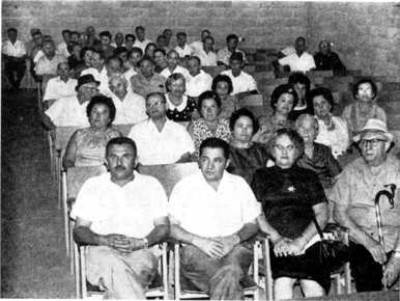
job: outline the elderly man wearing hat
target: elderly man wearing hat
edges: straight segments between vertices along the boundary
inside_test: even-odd
[[[78,78],[78,82],[76,87],[77,95],[59,98],[53,105],[42,114],[42,119],[45,127],[51,130],[57,127],[75,126],[78,127],[88,127],[89,125],[86,113],[86,106],[94,95],[98,94],[98,87],[100,83],[94,79],[93,75],[89,74],[88,75],[84,75]]]
[[[388,132],[386,124],[382,121],[377,119],[369,119],[366,124],[353,140],[359,144],[361,151],[361,157],[348,164],[339,177],[333,189],[331,198],[335,204],[334,217],[338,223],[349,229],[350,241],[350,264],[357,291],[375,291],[380,290],[385,286],[390,288],[399,276],[400,268],[400,190],[400,160],[387,153],[393,140],[393,135]],[[376,198],[378,207],[374,206]],[[379,198],[383,194],[387,195]]]

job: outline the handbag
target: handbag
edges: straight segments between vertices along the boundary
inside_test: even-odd
[[[307,251],[307,253],[311,252],[314,253],[315,257],[319,262],[320,265],[326,267],[330,272],[334,272],[343,266],[349,259],[349,247],[343,241],[332,239],[328,239],[324,237],[323,232],[320,227],[317,221],[315,216],[313,216],[313,221],[321,240],[310,247]]]

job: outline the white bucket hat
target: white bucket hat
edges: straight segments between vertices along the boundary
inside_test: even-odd
[[[357,135],[353,137],[353,141],[358,142],[362,139],[365,138],[371,139],[378,138],[382,138],[386,140],[387,142],[391,143],[393,140],[393,134],[392,134],[388,131],[386,123],[381,120],[372,118],[368,120],[366,124]]]

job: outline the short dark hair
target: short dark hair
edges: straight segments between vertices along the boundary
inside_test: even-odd
[[[219,74],[213,79],[212,86],[212,91],[216,92],[216,88],[218,83],[221,82],[226,82],[228,85],[228,94],[230,94],[233,90],[233,86],[232,81],[229,76],[221,74]]]
[[[18,32],[16,28],[9,28],[8,30],[7,28],[7,33],[13,32],[17,33]]]
[[[66,34],[68,34],[66,33],[71,34],[71,30],[67,29],[63,29],[65,30],[62,30],[62,35]]]
[[[70,31],[71,36],[72,35],[76,35],[80,36],[80,33],[77,31]]]
[[[239,52],[236,52],[232,53],[229,59],[229,61],[237,60],[238,61],[242,62],[244,61],[243,54]]]
[[[154,60],[149,56],[146,55],[142,57],[138,63],[139,68],[140,67],[144,61],[148,61],[152,63],[155,67],[155,64]]]
[[[185,83],[186,85],[186,80],[184,76],[180,73],[172,73],[167,79],[165,83],[166,91],[169,92],[170,92],[170,86],[172,82],[182,79]]]
[[[313,99],[318,96],[321,96],[330,104],[331,108],[330,110],[331,112],[335,104],[334,101],[333,96],[331,92],[328,88],[323,87],[319,87],[310,91],[309,97],[310,101],[313,111],[314,111]]]
[[[308,93],[310,89],[310,84],[311,84],[310,80],[306,75],[301,72],[294,72],[290,74],[288,79],[288,83],[294,86],[294,85],[298,83],[303,84],[306,86],[306,92]]]
[[[235,34],[229,34],[226,38],[226,42],[229,42],[229,40],[234,39],[238,41],[239,41],[239,39],[237,35]]]
[[[200,65],[201,65],[201,61],[199,57],[195,55],[191,55],[193,56],[189,56],[187,59],[187,63],[188,62],[191,60],[196,60],[199,64]]]
[[[166,53],[165,49],[161,48],[157,48],[154,50],[154,54],[157,52],[162,52],[165,57]]]
[[[292,95],[294,99],[293,100],[293,108],[297,105],[298,99],[298,97],[296,92],[294,89],[293,85],[289,84],[282,84],[284,85],[279,85],[279,86],[275,88],[271,95],[270,105],[273,110],[274,110],[276,109],[276,105],[281,95],[286,93]]]
[[[209,99],[213,99],[216,103],[219,109],[220,109],[222,105],[221,100],[217,93],[216,93],[213,91],[206,91],[202,93],[201,93],[198,100],[198,109],[201,115],[201,108],[204,101],[204,100]]]
[[[80,46],[82,45],[77,42],[73,41],[72,42],[71,41],[67,47],[68,52],[71,52],[69,53],[73,52],[74,47],[78,46],[82,47]],[[82,56],[82,48],[80,52],[81,58]]]
[[[110,32],[108,31],[103,31],[99,33],[100,38],[101,37],[104,36],[109,38],[112,39],[112,36]]]
[[[215,41],[213,37],[212,36],[208,36],[204,38],[203,41],[203,42],[207,39],[213,40],[212,41],[214,44],[215,42]]]
[[[297,153],[296,160],[302,156],[304,152],[304,142],[301,136],[295,130],[287,128],[283,128],[278,130],[274,133],[270,139],[267,144],[267,150],[270,156],[275,159],[273,155],[273,150],[275,146],[276,142],[277,139],[282,136],[286,135],[293,143],[297,151]]]
[[[103,51],[99,49],[93,48],[93,53],[97,53],[98,54],[100,59],[104,60],[106,59],[104,51]]]
[[[187,37],[187,36],[186,32],[178,32],[176,35],[176,37],[183,36]]]
[[[116,137],[109,140],[106,146],[106,156],[108,155],[109,149],[110,149],[112,145],[121,145],[126,144],[131,146],[134,152],[134,155],[136,159],[137,151],[137,147],[135,142],[131,139],[127,137]]]
[[[219,148],[223,150],[224,156],[227,159],[229,159],[230,148],[228,143],[225,141],[219,138],[213,137],[209,137],[211,138],[207,138],[204,140],[202,142],[199,149],[199,156],[200,158],[205,148]]]
[[[152,46],[156,49],[157,49],[157,45],[155,43],[151,42],[146,45],[144,53],[146,53],[148,49],[148,47],[149,49],[151,45]]]
[[[102,104],[108,107],[109,109],[109,115],[110,121],[108,125],[109,126],[111,125],[115,118],[116,113],[116,109],[114,103],[112,99],[106,96],[99,94],[101,95],[96,95],[92,97],[86,109],[87,116],[89,119],[91,111],[96,104]]]
[[[250,119],[251,119],[253,126],[253,134],[257,132],[259,128],[259,124],[257,120],[252,112],[246,108],[241,108],[241,109],[234,111],[231,116],[229,122],[229,127],[232,132],[236,123],[239,118],[244,116],[249,118]]]
[[[127,40],[129,38],[133,38],[134,43],[136,39],[136,37],[132,34],[126,34],[125,36],[125,40]]]
[[[114,49],[113,54],[113,55],[118,56],[122,53],[127,52],[128,52],[127,48],[125,47],[118,47]]]
[[[139,31],[137,30],[141,30],[145,31],[145,28],[142,26],[140,25],[135,28],[135,32]]]
[[[143,54],[143,50],[141,48],[137,47],[132,47],[132,48],[128,53],[128,58],[134,53],[138,53],[142,58]]]
[[[89,51],[95,52],[95,49],[92,47],[83,47],[80,53],[82,60],[88,50]]]
[[[112,56],[107,58],[106,61],[106,65],[108,65],[111,61],[115,60],[119,62],[122,67],[123,63],[120,57],[116,55],[114,55]]]
[[[156,39],[156,41],[158,41],[163,38],[164,39],[166,39],[165,35],[161,34],[162,35],[158,35]]]
[[[363,84],[368,83],[371,85],[372,91],[374,95],[373,97],[374,99],[377,95],[377,86],[374,81],[370,78],[361,78],[353,87],[353,96],[355,99],[358,93],[359,86]]]
[[[305,44],[306,40],[303,36],[300,36],[296,38],[295,42],[302,40]]]

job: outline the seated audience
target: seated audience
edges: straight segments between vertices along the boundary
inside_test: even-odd
[[[386,123],[377,119],[369,119],[358,135],[354,137],[354,141],[359,143],[362,156],[356,159],[345,167],[333,189],[331,198],[335,204],[334,211],[334,218],[343,226],[349,229],[350,247],[350,265],[357,292],[381,290],[385,287],[390,287],[399,276],[400,268],[400,241],[399,237],[400,229],[400,190],[400,179],[399,175],[400,169],[400,161],[387,153],[394,136],[387,131]],[[375,200],[381,190],[393,193],[394,206],[389,204],[390,200],[386,197]],[[377,226],[378,220],[375,203],[380,209],[381,227]],[[380,238],[380,230],[384,238]],[[392,192],[390,186],[394,184]]]
[[[174,50],[170,50],[167,55],[167,60],[168,66],[164,69],[161,71],[160,75],[165,76],[163,77],[168,78],[171,74],[175,73],[179,73],[183,75],[187,81],[189,77],[190,76],[189,71],[185,68],[179,65],[178,66],[179,61],[179,57],[178,53]]]
[[[58,64],[57,72],[58,76],[54,78],[49,79],[46,86],[45,91],[43,98],[43,102],[46,102],[48,106],[51,106],[54,102],[60,98],[65,97],[75,96],[76,92],[77,80],[70,77],[70,71],[68,63],[63,62]]]
[[[278,130],[284,128],[292,128],[292,122],[289,118],[289,116],[292,111],[294,106],[296,106],[298,99],[297,94],[294,89],[292,85],[286,84],[285,85],[281,85],[275,88],[271,96],[270,104],[273,111],[272,114],[264,115],[260,117],[259,122],[260,127],[258,131],[253,137],[253,141],[259,143],[266,144],[275,133]]]
[[[297,104],[294,107],[292,111],[289,116],[291,120],[295,121],[299,115],[304,114],[313,114],[312,109],[312,105],[309,99],[310,83],[311,85],[309,78],[305,75],[299,72],[295,72],[289,76],[288,83],[293,86],[297,94],[298,98]]]
[[[109,141],[106,148],[106,160],[109,172],[89,179],[82,186],[72,210],[71,217],[76,220],[74,228],[74,239],[78,244],[87,245],[86,260],[86,278],[90,284],[102,287],[105,291],[106,297],[112,299],[121,299],[142,300],[146,299],[145,293],[157,273],[158,259],[161,254],[158,244],[164,242],[169,235],[169,223],[167,209],[167,198],[161,184],[154,178],[146,175],[142,175],[134,171],[136,164],[136,143],[126,137],[118,137]]]
[[[168,62],[166,56],[166,52],[164,49],[160,48],[156,48],[154,51],[154,61],[156,66],[155,67],[155,72],[160,73],[165,69],[168,67]]]
[[[20,85],[25,73],[26,69],[26,64],[25,60],[27,54],[24,43],[20,40],[17,39],[18,31],[14,28],[8,28],[7,31],[7,41],[3,42],[2,49],[2,57],[4,64],[4,72],[9,82],[14,89],[19,89]]]
[[[180,73],[174,73],[167,78],[166,84],[166,88],[167,110],[167,114],[168,118],[174,121],[181,122],[188,122],[199,117],[197,109],[197,105],[196,101],[192,98],[186,95],[186,81],[184,76]]]
[[[71,41],[71,31],[67,29],[66,29],[62,31],[63,42],[57,45],[57,53],[64,56],[68,58],[69,57],[71,53],[69,52],[68,47]]]
[[[339,57],[337,53],[333,52],[331,49],[331,43],[326,40],[322,40],[319,44],[319,51],[314,55],[314,59],[316,66],[316,70],[332,70],[335,75],[343,75],[346,73],[346,69]]]
[[[114,42],[110,43],[112,44],[110,45],[116,49],[121,47],[125,47],[124,40],[124,34],[121,32],[117,32],[114,37]]]
[[[301,114],[295,122],[295,128],[299,135],[303,138],[304,144],[304,154],[298,159],[297,164],[300,167],[312,170],[317,174],[320,182],[325,190],[325,191],[328,196],[328,190],[334,185],[337,176],[342,170],[339,164],[333,156],[329,147],[315,142],[315,139],[318,133],[318,122],[314,116],[307,114]]]
[[[151,41],[145,38],[145,28],[142,26],[137,26],[135,29],[136,36],[136,40],[134,44],[132,45],[135,47],[141,48],[145,55],[148,55],[145,50],[147,45],[151,42]]]
[[[187,34],[184,32],[179,32],[176,34],[177,46],[174,48],[177,53],[178,53],[180,58],[183,58],[187,56],[191,56],[193,51],[193,50],[187,43]]]
[[[35,81],[35,82],[39,82],[40,81],[40,77],[36,75],[35,68],[35,66],[40,57],[42,57],[44,54],[42,50],[43,46],[43,36],[40,30],[41,29],[33,28],[31,31],[32,40],[30,40],[27,44],[27,52],[30,62],[30,69],[29,71],[32,77]]]
[[[151,59],[155,59],[155,57],[154,53],[157,48],[157,45],[156,44],[151,42],[150,44],[149,42],[145,48],[144,52],[144,56],[147,56],[153,58]],[[164,50],[163,50],[164,52],[166,51]]]
[[[201,36],[200,40],[198,40],[193,42],[189,45],[192,49],[193,53],[195,54],[200,50],[203,48],[203,43],[205,38],[209,36],[211,36],[211,32],[207,29],[205,29],[201,31]]]
[[[170,50],[168,46],[167,48],[167,41],[165,36],[163,35],[159,35],[156,40],[157,49],[158,48],[165,50],[167,53]]]
[[[229,124],[232,135],[230,146],[230,161],[227,170],[228,172],[242,176],[248,184],[252,183],[254,174],[257,169],[265,167],[269,158],[265,146],[261,145],[262,144],[252,142],[253,135],[258,131],[258,123],[251,111],[247,110],[245,107],[234,112],[230,118]]]
[[[315,142],[326,145],[326,146],[330,147],[332,154],[335,159],[346,152],[350,144],[349,133],[347,123],[340,116],[335,116],[331,113],[334,106],[333,96],[329,89],[320,87],[322,88],[317,88],[311,91],[309,99],[311,100],[313,110],[318,122],[318,134],[315,140]]]
[[[128,50],[124,47],[119,47],[114,49],[114,56],[119,57],[122,63],[121,67],[121,71],[124,72],[128,70],[131,66],[128,61]]]
[[[83,60],[85,64],[86,69],[91,68],[92,66],[92,57],[95,50],[94,48],[87,47],[83,47],[81,53],[81,57]]]
[[[238,97],[242,97],[249,94],[257,94],[257,85],[255,79],[249,74],[243,71],[244,64],[243,55],[240,53],[236,52],[231,55],[229,60],[230,70],[226,70],[220,73],[229,76],[231,80],[233,85],[233,89],[232,94],[234,95],[238,95]]]
[[[135,93],[131,90],[128,90],[128,82],[125,77],[121,74],[115,74],[110,77],[109,83],[109,87],[112,93],[111,97],[112,97],[116,110],[115,124],[135,124],[146,119],[147,119],[146,111],[145,106],[145,99],[140,95]]]
[[[81,72],[81,76],[84,75],[91,74],[96,80],[100,82],[102,87],[101,91],[103,92],[104,89],[106,84],[108,85],[107,69],[105,65],[105,60],[104,53],[93,49],[92,51],[88,50],[85,55],[89,56],[91,53],[90,60],[90,67],[86,69],[85,69]]]
[[[166,47],[169,48],[170,48],[170,44],[171,40],[173,34],[171,29],[167,28],[165,29],[164,29],[162,34],[165,38]]]
[[[83,39],[80,32],[76,31],[71,31],[70,38],[70,42],[79,43],[81,45],[83,45]]]
[[[136,38],[133,34],[126,34],[125,37],[125,46],[129,52],[130,51],[135,47],[133,46],[135,42]],[[140,48],[139,48],[142,52],[143,54],[143,50]]]
[[[354,85],[353,90],[353,95],[355,102],[346,106],[342,114],[342,116],[346,121],[349,128],[351,134],[356,135],[364,127],[368,119],[374,118],[379,119],[386,123],[387,119],[385,111],[381,107],[376,104],[377,91],[377,87],[375,83],[370,79],[361,79]]]
[[[43,42],[43,47],[42,49],[44,54],[37,62],[35,66],[35,71],[37,75],[42,77],[45,80],[49,78],[57,75],[57,68],[59,63],[67,61],[67,58],[62,55],[57,54],[55,50],[55,46],[53,41],[49,40]]]
[[[198,106],[201,118],[194,121],[189,125],[188,130],[194,142],[195,148],[195,154],[197,158],[199,155],[199,149],[202,142],[207,138],[212,137],[216,137],[224,140],[229,143],[231,138],[231,133],[229,127],[229,122],[225,119],[218,119],[219,112],[221,108],[221,102],[218,96],[215,92],[210,91],[206,91],[201,94],[198,100]]]
[[[221,100],[221,109],[220,113],[219,118],[224,118],[229,119],[232,113],[239,108],[239,104],[238,99],[236,95],[232,95],[233,87],[232,82],[229,76],[220,74],[213,78],[212,86],[212,90],[218,95]]]
[[[68,51],[72,54],[68,57],[68,64],[70,69],[72,73],[72,77],[74,78],[78,78],[82,71],[87,68],[86,64],[84,60],[81,55],[82,55],[82,47],[79,43],[71,42],[68,47]]]
[[[103,31],[99,33],[99,37],[101,42],[101,46],[99,50],[103,52],[104,54],[105,59],[109,58],[109,57],[113,56],[115,47],[111,46],[112,36],[110,32],[108,31]]]
[[[293,285],[298,279],[305,297],[317,297],[328,293],[330,286],[330,273],[326,267],[319,263],[316,252],[306,252],[318,234],[313,220],[314,218],[321,228],[324,228],[328,218],[327,201],[322,187],[317,176],[313,171],[296,166],[297,159],[302,156],[304,148],[303,139],[292,129],[279,129],[268,143],[269,152],[275,160],[275,166],[259,169],[255,173],[252,187],[258,200],[262,205],[264,214],[258,218],[259,226],[262,232],[267,234],[272,244],[271,253],[272,276],[274,280],[274,288],[275,300],[293,299]]]
[[[217,56],[213,49],[214,47],[214,38],[211,36],[207,36],[206,38],[205,36],[203,43],[201,44],[201,48],[196,48],[196,50],[193,50],[193,55],[194,55],[200,58],[201,64],[203,66],[208,66],[206,67],[213,66],[217,66]]]
[[[288,66],[291,72],[302,72],[304,73],[312,70],[316,68],[313,56],[306,51],[306,41],[304,37],[298,37],[295,42],[295,48],[296,52],[288,55],[278,60],[279,65],[284,66]]]
[[[164,94],[158,92],[154,92],[147,95],[146,100],[146,111],[149,116],[147,120],[141,122],[133,126],[128,136],[137,143],[137,158],[139,163],[143,165],[148,165],[169,164],[189,161],[194,150],[194,144],[189,134],[184,127],[168,119],[166,114],[167,106],[166,100]]]
[[[26,51],[28,56],[33,59],[33,51],[35,47],[42,43],[42,37],[41,30],[37,28],[32,28],[31,27],[30,32],[31,39],[27,42],[25,44]],[[35,38],[36,36],[36,40]]]
[[[88,104],[92,97],[98,94],[98,87],[100,83],[94,79],[92,75],[88,74],[80,77],[76,87],[77,94],[74,96],[66,97],[58,99],[50,108],[48,108],[42,116],[42,120],[46,128],[51,130],[57,127],[65,127],[69,126],[86,127],[88,126],[88,121],[86,115],[86,109]]]
[[[96,166],[103,165],[105,161],[105,149],[108,141],[115,137],[119,137],[122,136],[120,132],[112,128],[112,123],[115,117],[116,109],[111,98],[101,95],[97,95],[92,98],[86,108],[88,121],[89,121],[90,127],[77,130],[71,137],[68,143],[63,160],[63,167],[66,169],[76,166]]]
[[[138,63],[139,63],[143,56],[143,53],[141,49],[137,47],[133,47],[128,53],[127,69],[124,73],[125,78],[128,82],[128,90],[132,90],[130,79],[139,72],[139,67]]]
[[[237,48],[239,41],[239,37],[235,34],[229,34],[226,39],[226,44],[227,46],[219,50],[217,54],[217,60],[218,64],[221,64],[228,68],[230,65],[230,59],[233,53],[241,53],[243,58],[243,61],[245,64],[246,60],[246,54],[242,51]]]
[[[252,240],[258,230],[256,220],[260,213],[260,206],[257,202],[251,189],[244,179],[238,176],[228,173],[225,169],[228,164],[229,154],[229,143],[215,137],[204,140],[200,148],[199,171],[194,174],[184,178],[174,186],[169,202],[169,214],[171,222],[171,237],[182,243],[180,254],[182,276],[198,289],[207,293],[211,300],[237,300],[244,299],[242,280],[247,275],[249,267],[253,259]]]
[[[133,92],[134,92],[146,98],[148,94],[154,92],[158,92],[165,93],[165,84],[166,78],[158,74],[154,73],[155,66],[154,62],[150,57],[144,56],[138,63],[139,68],[139,72],[131,77],[130,81]]]
[[[207,73],[201,70],[201,63],[199,58],[195,56],[189,56],[187,62],[187,66],[189,73],[186,86],[186,94],[190,97],[197,98],[202,93],[206,91],[211,89],[212,81],[212,77]]]

